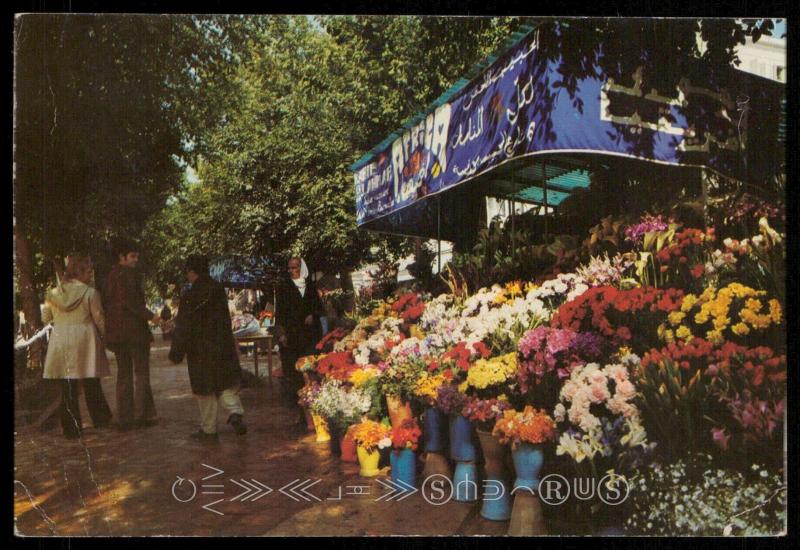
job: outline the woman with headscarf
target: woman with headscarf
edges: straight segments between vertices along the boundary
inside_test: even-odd
[[[305,418],[302,409],[297,406],[297,392],[303,385],[302,375],[294,368],[298,358],[315,353],[314,347],[321,337],[321,329],[319,319],[322,313],[322,306],[314,283],[308,279],[309,273],[304,260],[298,257],[292,257],[288,263],[289,278],[276,302],[275,329],[279,344],[281,360],[283,395],[287,403],[298,407],[299,421],[305,424]]]
[[[53,322],[53,329],[47,351],[43,375],[45,379],[61,379],[63,393],[60,408],[61,423],[65,437],[75,439],[81,435],[82,423],[79,407],[79,398],[81,386],[85,395],[87,407],[95,429],[109,424],[112,414],[102,391],[99,377],[110,376],[110,370],[102,339],[105,334],[105,317],[99,294],[92,286],[94,270],[91,259],[86,255],[74,254],[68,257],[65,271],[56,287],[47,292],[43,312],[43,323]]]

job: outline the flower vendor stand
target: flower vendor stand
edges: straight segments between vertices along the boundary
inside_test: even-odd
[[[454,500],[461,502],[472,502],[478,499],[478,479],[475,461],[477,453],[473,440],[473,427],[471,422],[460,414],[450,416],[449,426],[451,458],[456,462],[453,478],[454,494]]]
[[[544,455],[541,445],[522,443],[511,451],[516,473],[516,477],[512,491],[514,495],[514,503],[508,532],[509,536],[531,536],[548,534],[544,523],[541,503],[537,495],[540,478],[540,474],[544,459]]]
[[[478,435],[485,462],[485,473],[483,503],[481,510],[481,516],[489,520],[502,521],[510,519],[512,510],[512,503],[509,485],[510,476],[505,463],[507,456],[507,446],[501,444],[498,439],[489,432],[477,430]]]
[[[424,413],[424,423],[423,434],[424,438],[425,464],[423,474],[425,478],[435,475],[442,475],[451,480],[452,473],[448,459],[444,455],[445,444],[444,427],[446,417],[440,410],[434,407],[428,407]]]

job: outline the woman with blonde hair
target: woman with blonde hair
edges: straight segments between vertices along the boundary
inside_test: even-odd
[[[105,331],[105,319],[99,293],[92,287],[94,270],[91,259],[84,254],[73,254],[67,257],[66,268],[57,285],[46,293],[43,321],[54,324],[48,347],[43,376],[46,379],[61,379],[63,394],[60,411],[61,422],[65,438],[74,439],[81,435],[82,424],[79,406],[80,387],[82,386],[93,425],[97,428],[109,425],[112,414],[103,394],[99,378],[111,375],[102,339]]]

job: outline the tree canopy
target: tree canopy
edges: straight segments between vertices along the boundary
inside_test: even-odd
[[[107,242],[116,235],[141,237],[147,272],[156,289],[180,281],[182,259],[188,252],[264,256],[280,261],[290,254],[302,254],[314,270],[346,271],[372,259],[408,253],[411,244],[401,239],[361,232],[356,229],[353,181],[347,167],[411,116],[425,107],[520,26],[536,22],[526,18],[403,17],[29,15],[17,18],[15,42],[15,230],[19,286],[25,300],[36,301],[49,274],[48,259],[79,248],[109,260]],[[772,31],[771,20],[679,20],[666,37],[652,32],[649,20],[571,19],[559,38],[565,88],[586,73],[597,59],[608,66],[641,53],[624,45],[631,32],[656,48],[659,64],[689,52],[718,67],[735,62],[735,46]],[[186,177],[190,165],[198,178]],[[701,52],[696,33],[706,42]]]

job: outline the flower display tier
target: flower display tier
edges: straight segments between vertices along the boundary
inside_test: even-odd
[[[454,500],[482,500],[481,516],[491,520],[510,520],[509,535],[560,534],[569,523],[589,533],[720,535],[734,533],[774,535],[781,532],[785,516],[784,453],[787,367],[785,325],[785,253],[780,210],[750,207],[716,217],[719,226],[698,228],[694,218],[679,218],[680,209],[660,209],[637,218],[604,219],[575,250],[559,249],[560,264],[528,281],[511,280],[470,290],[463,276],[450,270],[450,291],[435,295],[405,290],[377,303],[350,328],[329,333],[312,354],[296,362],[306,381],[298,402],[309,411],[319,441],[330,441],[344,459],[353,460],[350,443],[339,436],[350,435],[363,476],[379,475],[381,449],[388,453],[392,478],[410,486],[417,484],[417,466],[425,464],[421,476],[444,475],[452,482]],[[541,480],[549,475],[595,488],[590,495],[565,500],[551,526],[544,521]],[[724,501],[704,502],[714,518],[664,508],[663,502],[684,502],[683,487],[700,494],[710,476],[720,480],[714,494],[725,495]],[[624,502],[609,505],[610,488],[626,487]]]

